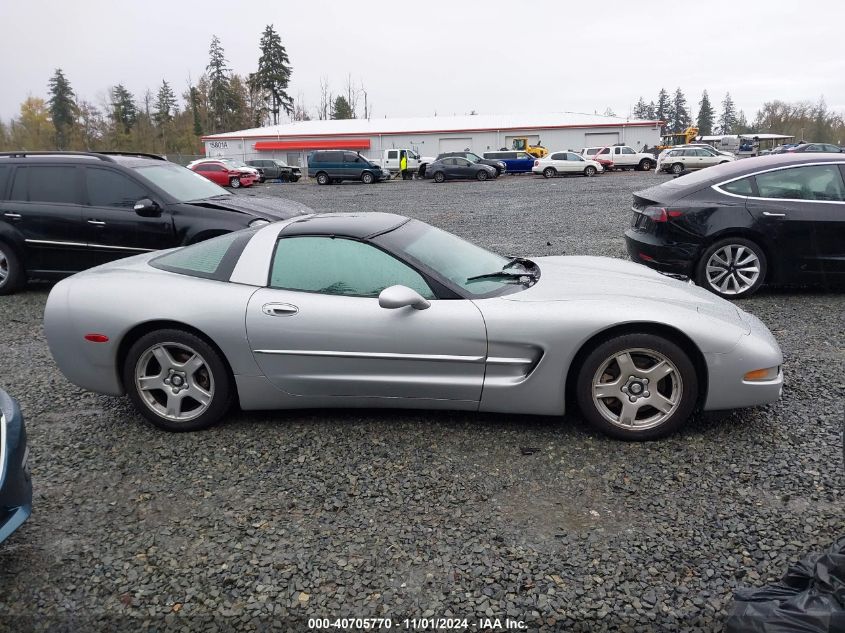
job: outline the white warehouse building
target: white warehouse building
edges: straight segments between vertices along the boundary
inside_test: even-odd
[[[623,143],[639,151],[646,147],[652,148],[660,142],[660,121],[635,120],[597,115],[564,112],[544,114],[441,116],[421,118],[324,120],[304,121],[204,136],[205,155],[243,159],[276,158],[293,165],[307,166],[307,153],[319,149],[343,149],[354,150],[371,159],[383,158],[383,150],[394,148],[409,148],[424,156],[433,157],[442,152],[469,150],[479,153],[512,147],[513,138],[527,137],[530,144],[541,144],[550,151],[566,150]]]

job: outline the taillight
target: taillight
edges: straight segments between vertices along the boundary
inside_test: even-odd
[[[676,218],[682,215],[683,211],[658,207],[647,207],[643,210],[643,214],[650,218],[653,222],[660,223],[664,223],[671,219]]]

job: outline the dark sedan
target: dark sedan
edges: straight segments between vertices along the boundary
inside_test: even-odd
[[[28,453],[24,421],[20,409],[15,401],[0,389],[0,543],[4,540],[22,524],[31,515],[32,493],[31,480],[27,463]]]
[[[801,153],[758,157],[716,166],[634,193],[631,226],[625,233],[628,253],[633,260],[664,272],[690,276],[701,286],[723,297],[729,298],[750,296],[765,283],[808,283],[835,284],[845,279],[845,156],[834,154],[811,154]]]
[[[456,157],[446,157],[435,161],[429,164],[425,172],[424,177],[439,183],[452,179],[476,179],[482,181],[496,177],[496,171],[493,167],[479,163],[472,162],[464,158]]]
[[[803,143],[787,149],[784,152],[789,153],[842,153],[842,149],[840,146],[828,143]]]
[[[492,167],[496,170],[496,178],[507,171],[507,166],[504,161],[497,159],[491,159],[483,158],[473,152],[467,151],[460,151],[458,152],[448,152],[439,154],[436,159],[438,161],[444,158],[458,157],[463,158],[473,163],[478,163]]]
[[[284,182],[297,182],[301,177],[301,168],[297,166],[289,166],[284,161],[277,159],[258,159],[247,161],[246,164],[262,170],[265,180],[280,180]]]

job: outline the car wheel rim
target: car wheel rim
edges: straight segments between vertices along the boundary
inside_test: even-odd
[[[546,178],[550,178],[554,176],[554,170],[550,169],[547,169],[544,174]]]
[[[672,361],[657,351],[641,348],[632,348],[616,353],[604,361],[594,375],[592,383],[592,399],[597,410],[610,424],[627,430],[640,431],[654,428],[666,422],[677,410],[682,400],[683,384],[680,372]]]
[[[9,260],[7,255],[0,249],[0,286],[4,285],[9,276]]]
[[[756,284],[760,276],[760,262],[758,257],[752,250],[745,246],[736,244],[729,244],[715,251],[708,260],[706,266],[706,275],[709,285],[715,290],[726,295],[738,295],[746,292]]]
[[[177,422],[187,422],[200,416],[208,409],[214,397],[215,387],[212,373],[205,359],[194,350],[183,344],[172,342],[155,344],[143,353],[136,364],[135,373],[135,386],[144,404],[160,417]]]

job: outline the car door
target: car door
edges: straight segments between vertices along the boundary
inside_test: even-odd
[[[845,235],[842,222],[845,190],[839,165],[832,163],[823,165],[808,165],[775,170],[756,174],[757,195],[748,199],[746,205],[761,231],[770,236],[776,256],[775,265],[782,280],[809,278],[814,279],[827,273],[839,273],[842,268]]]
[[[12,173],[8,200],[2,203],[3,218],[24,236],[26,247],[26,267],[32,270],[50,272],[75,272],[88,267],[85,228],[82,220],[81,191],[81,171],[76,165],[56,165],[40,164],[36,165],[17,166]]]
[[[228,179],[228,170],[218,163],[201,163],[194,168],[196,172],[219,185],[226,186],[229,184]]]
[[[278,240],[271,268],[268,287],[258,290],[249,301],[246,318],[248,340],[260,369],[274,385],[290,394],[322,398],[345,397],[427,399],[479,402],[482,387],[486,349],[486,331],[481,313],[471,301],[438,299],[420,273],[369,243],[325,236],[291,236]],[[428,309],[403,308],[389,309],[380,307],[378,293],[385,288],[397,284],[411,288],[430,301]]]
[[[636,153],[633,149],[629,147],[624,146],[622,147],[618,147],[619,151],[619,157],[622,162],[621,164],[627,167],[632,167],[637,165],[636,158]]]
[[[586,165],[585,160],[579,155],[572,152],[566,152],[565,172],[570,173],[582,173]]]
[[[450,159],[454,162],[453,169],[454,167],[456,177],[465,179],[474,178],[478,168],[476,164],[464,158],[457,157]]]
[[[387,150],[387,157],[384,165],[386,169],[390,169],[395,171],[399,169],[399,150]]]
[[[84,195],[83,220],[86,226],[87,241],[90,252],[89,256],[95,265],[123,257],[178,246],[170,213],[163,207],[158,217],[142,217],[134,211],[134,206],[138,201],[155,197],[144,185],[125,174],[107,167],[84,166]]]
[[[442,170],[446,177],[452,179],[461,177],[458,170],[457,159],[453,157],[447,157],[439,161],[442,166]]]

